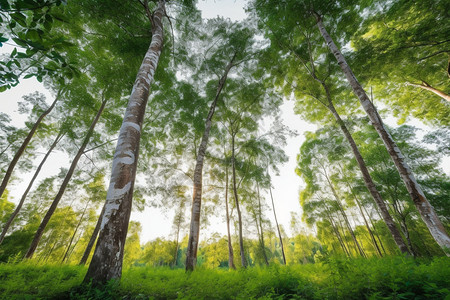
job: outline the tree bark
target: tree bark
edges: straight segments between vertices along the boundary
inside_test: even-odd
[[[35,180],[39,174],[42,167],[51,153],[62,138],[64,134],[62,131],[60,131],[54,141],[41,161],[34,174],[22,196],[16,208],[4,226],[2,232],[0,236],[0,246],[3,241],[6,234],[12,223],[16,217],[19,213],[30,190]]]
[[[150,89],[150,85],[153,80],[163,45],[163,28],[162,19],[165,14],[165,0],[160,0],[156,9],[150,17],[152,24],[152,38],[151,43],[138,72],[129,100],[119,135],[112,166],[110,184],[108,189],[104,215],[102,219],[98,241],[84,281],[88,283],[92,280],[93,285],[101,285],[112,279],[120,279],[122,270],[123,252],[127,233],[132,204],[132,197],[136,172],[141,130]]]
[[[105,210],[105,205],[104,205],[100,214],[93,232],[91,236],[87,246],[79,263],[79,265],[85,265],[89,257],[91,251],[94,245],[100,230],[100,225],[101,225]]]
[[[283,261],[286,266],[286,259],[284,250],[284,246],[282,238],[281,233],[277,219],[277,217],[274,204],[273,196],[270,184],[269,182],[269,189],[274,215],[276,225],[279,238],[282,252]]]
[[[216,105],[226,81],[229,72],[233,65],[236,54],[235,54],[226,67],[224,73],[220,79],[218,85],[215,97],[210,106],[210,109],[205,122],[205,128],[198,151],[194,172],[193,187],[193,197],[191,213],[190,231],[189,236],[186,257],[186,271],[193,271],[196,265],[197,259],[197,254],[199,238],[201,206],[202,194],[202,171],[208,143],[210,131],[212,126],[212,119],[215,111]]]
[[[242,267],[246,268],[248,264],[246,258],[244,248],[243,236],[242,219],[237,190],[236,176],[235,159],[235,135],[233,132],[232,137],[232,154],[231,158],[232,164],[232,172],[233,186],[233,190],[235,201],[236,208],[238,215],[239,238],[240,251],[241,261]]]
[[[431,86],[424,82],[421,84],[417,84],[409,83],[409,82],[406,84],[415,87],[416,87],[427,90],[437,95],[443,99],[447,100],[445,101],[450,101],[450,95],[448,95],[442,91],[439,90]]]
[[[34,134],[44,118],[46,116],[52,111],[60,97],[60,91],[55,98],[55,99],[48,109],[42,113],[34,124],[27,136],[18,150],[12,160],[7,169],[3,179],[0,186],[0,197],[2,196],[5,190],[14,169],[18,161],[24,152],[27,146],[31,140]]]
[[[392,137],[386,129],[375,107],[358,81],[346,61],[344,57],[326,30],[319,15],[315,14],[318,27],[331,52],[332,52],[353,90],[367,114],[372,124],[385,144],[386,148],[407,188],[409,194],[420,214],[422,219],[428,228],[431,234],[435,240],[447,255],[450,256],[450,238],[434,210],[428,201],[420,186],[417,182],[401,151]]]
[[[28,259],[32,257],[37,247],[46,227],[57,207],[74,172],[79,160],[83,154],[86,147],[90,139],[93,134],[95,126],[97,123],[105,107],[107,101],[103,100],[102,104],[96,114],[84,139],[82,144],[74,158],[58,192],[46,214],[40,224],[37,230],[29,248],[25,256]]]
[[[228,164],[226,167],[226,175],[225,194],[226,214],[227,235],[228,239],[227,243],[228,245],[228,251],[229,257],[228,262],[229,268],[234,269],[236,269],[234,262],[234,253],[232,245],[230,227],[230,217],[229,213],[228,196],[229,181],[228,172]]]

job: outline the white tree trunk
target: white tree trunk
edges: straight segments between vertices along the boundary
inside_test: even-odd
[[[104,216],[101,222],[98,241],[88,271],[84,280],[87,284],[91,279],[94,285],[104,284],[111,279],[120,279],[122,270],[123,252],[127,233],[132,204],[132,196],[136,172],[141,130],[147,102],[149,97],[150,85],[153,80],[163,46],[163,30],[162,19],[165,14],[165,1],[160,0],[157,7],[152,16],[152,38],[151,43],[138,72],[129,100],[120,131],[112,166],[111,177],[106,199]]]
[[[420,186],[417,182],[402,153],[389,133],[384,126],[382,121],[376,109],[364,90],[354,75],[342,54],[324,27],[321,17],[315,13],[318,27],[329,48],[335,57],[353,90],[367,114],[374,127],[383,141],[399,173],[405,184],[409,194],[412,200],[433,237],[447,255],[450,256],[450,238],[434,210],[426,198]]]

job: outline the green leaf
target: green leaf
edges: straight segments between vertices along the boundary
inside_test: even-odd
[[[28,74],[24,76],[24,79],[27,79],[32,77],[36,75],[34,74]]]
[[[26,53],[18,52],[16,56],[18,58],[29,58],[29,57]]]
[[[22,26],[25,27],[27,26],[26,21],[26,16],[19,12],[16,12],[10,15],[13,20],[14,20]]]
[[[8,41],[8,38],[1,36],[0,37],[0,43]]]
[[[10,56],[10,58],[12,58],[16,55],[17,51],[17,47],[16,49],[15,47]]]
[[[17,38],[12,38],[13,41],[18,45],[22,47],[27,47],[28,45],[23,39]]]

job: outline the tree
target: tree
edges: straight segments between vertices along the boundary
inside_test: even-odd
[[[145,12],[152,25],[152,37],[150,45],[139,70],[130,96],[120,132],[115,152],[105,207],[105,212],[103,216],[98,240],[91,263],[85,278],[85,282],[92,280],[94,284],[101,284],[121,276],[123,253],[131,210],[133,190],[139,149],[140,133],[150,89],[150,84],[153,80],[153,76],[156,70],[163,44],[163,25],[162,20],[165,15],[165,1],[160,0],[153,12],[150,11],[149,2],[145,0]]]

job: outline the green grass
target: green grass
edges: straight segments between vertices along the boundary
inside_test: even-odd
[[[125,270],[120,284],[112,282],[102,290],[84,286],[79,287],[87,268],[76,266],[40,265],[28,263],[0,264],[0,299],[175,299],[445,299],[450,300],[450,258],[435,258],[431,260],[417,260],[401,257],[380,258],[347,260],[349,259],[331,258],[322,263],[305,265],[287,266],[255,267],[244,270],[230,271],[221,269],[209,270],[200,268],[189,274],[180,269],[172,270],[168,268],[134,267]]]

